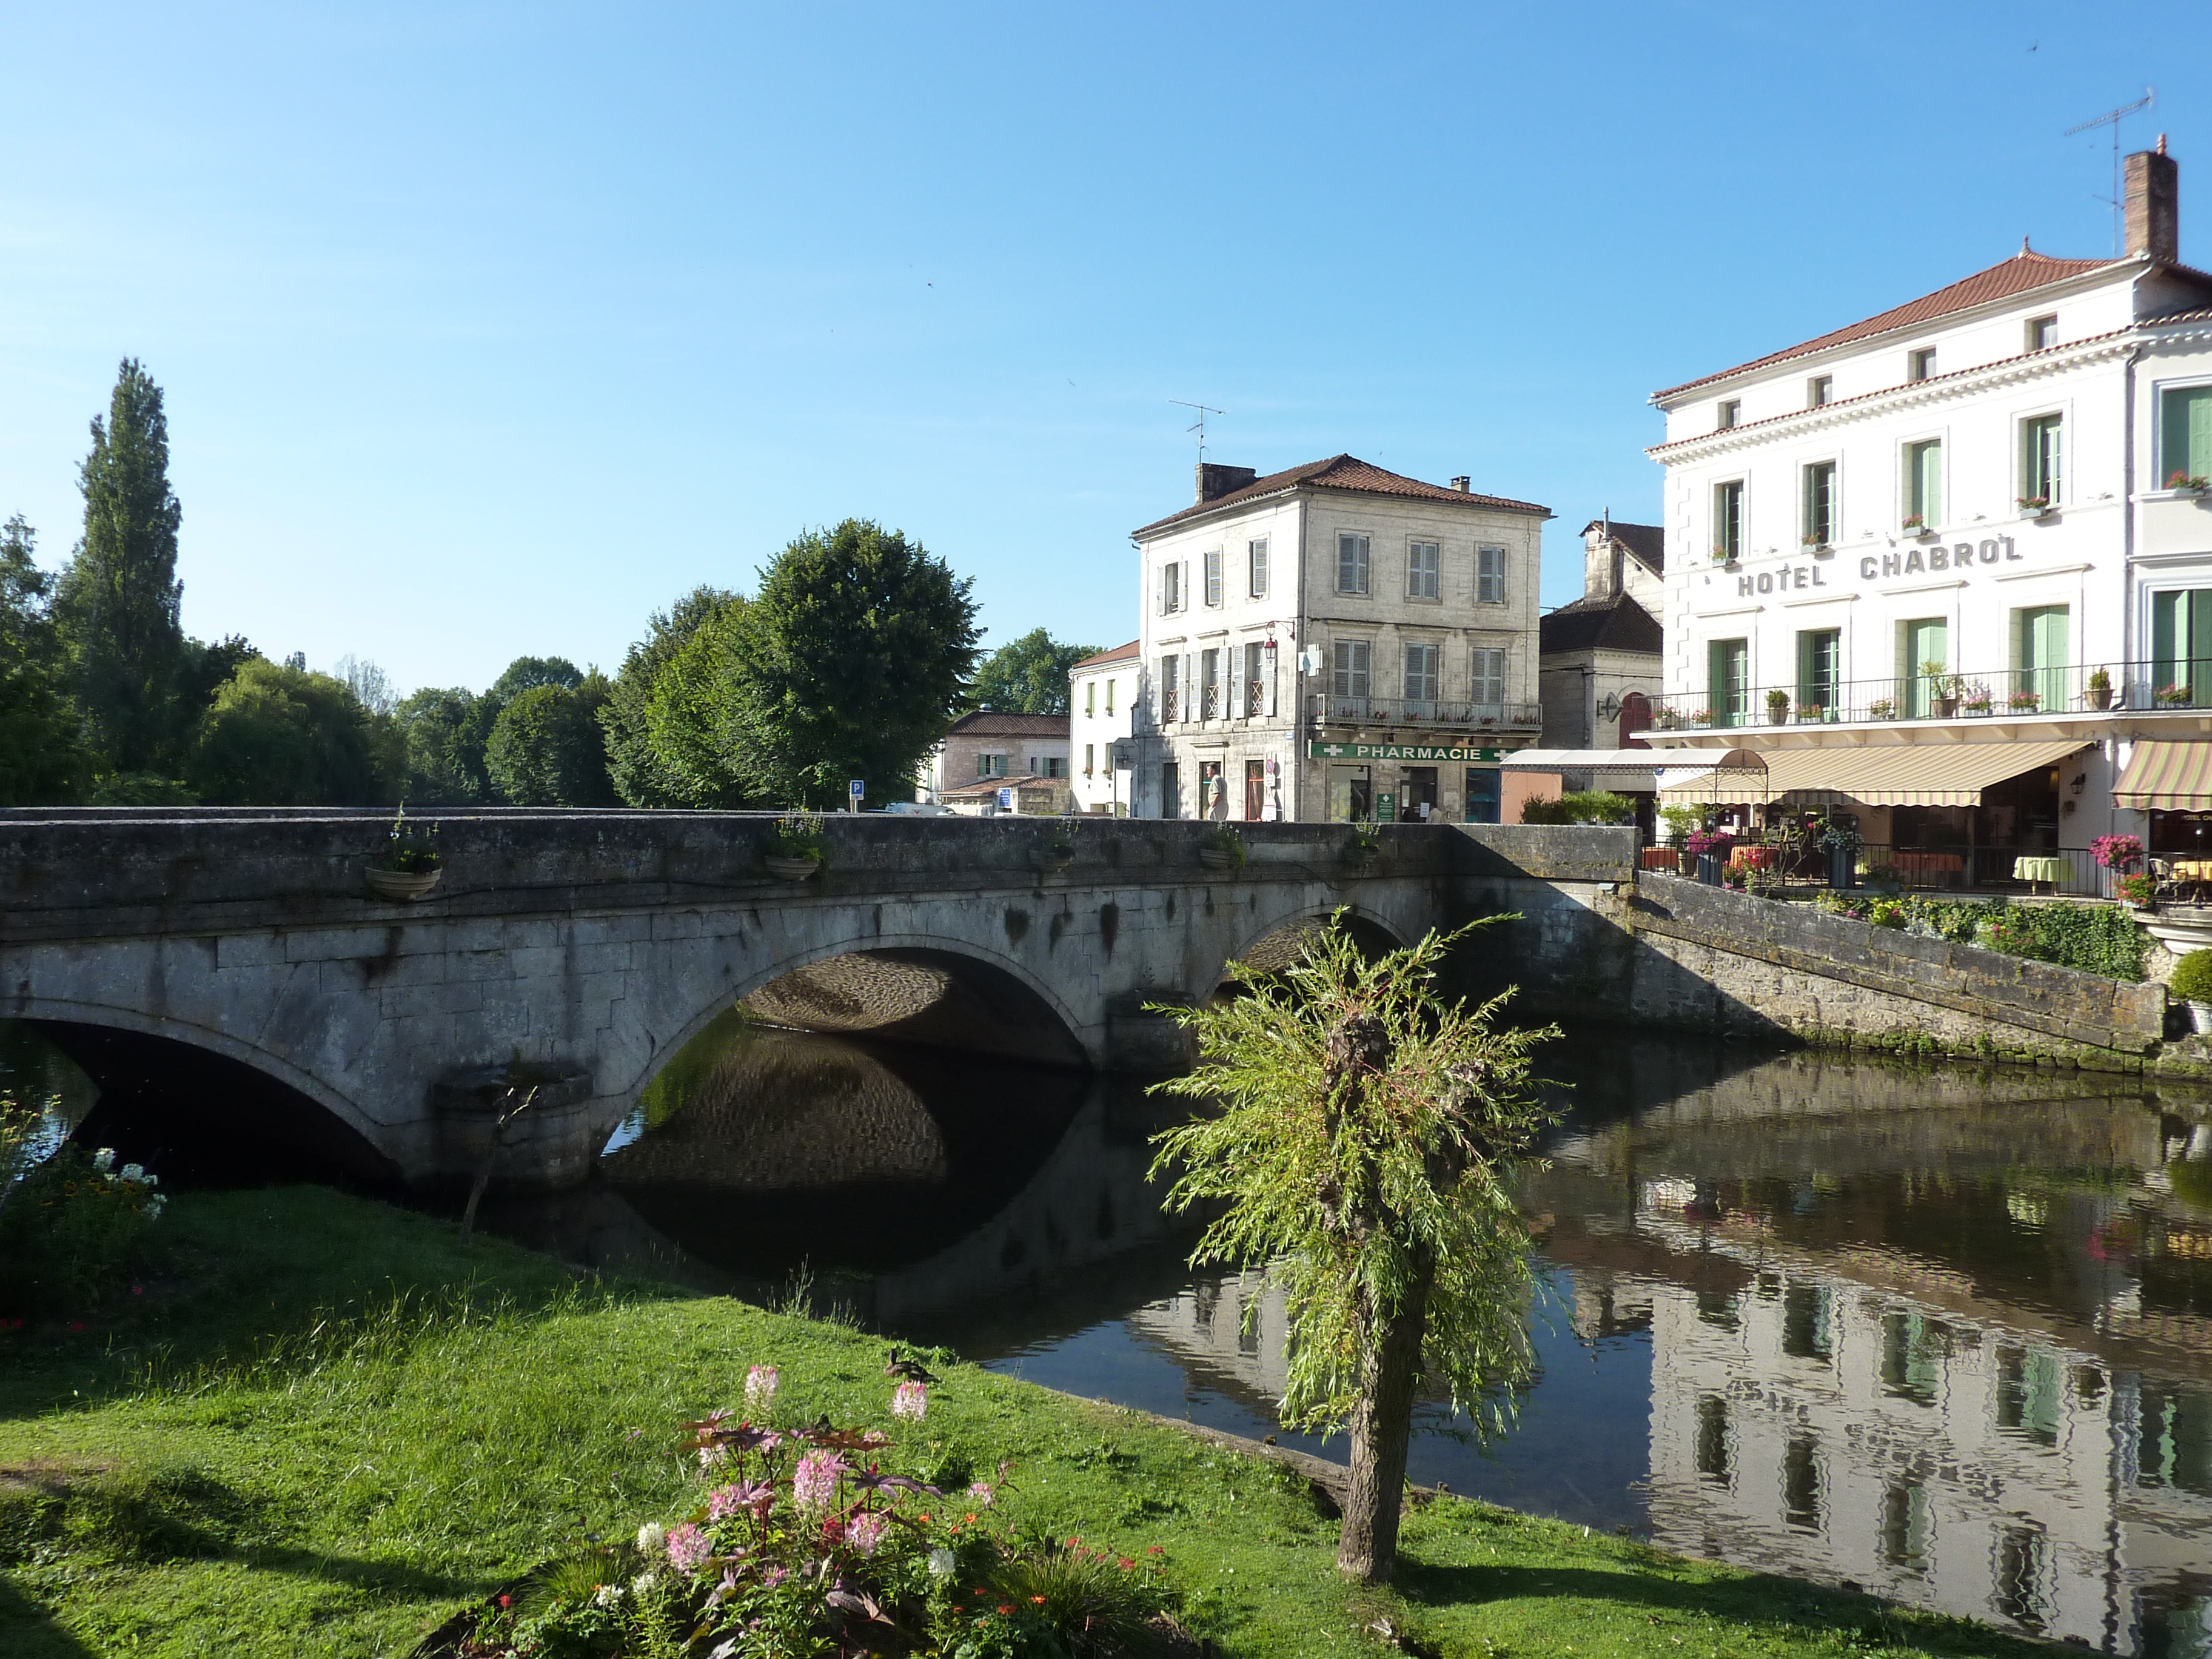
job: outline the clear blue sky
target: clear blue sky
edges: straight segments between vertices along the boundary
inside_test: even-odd
[[[1856,319],[2034,245],[2060,255],[2109,250],[2108,149],[2064,128],[2158,86],[2159,106],[2125,127],[2130,149],[2166,130],[2182,167],[2184,256],[2212,265],[2212,66],[2142,13],[2069,3],[1300,7],[57,6],[0,9],[0,514],[25,513],[58,563],[78,534],[75,469],[121,356],[139,356],[169,395],[188,629],[329,664],[346,652],[378,659],[400,684],[484,684],[516,653],[557,653],[613,669],[649,612],[702,580],[750,588],[758,565],[801,528],[859,514],[903,529],[974,578],[994,641],[1032,628],[1107,645],[1137,629],[1128,529],[1187,503],[1193,450],[1177,397],[1218,405],[1211,457],[1268,470],[1346,450],[1395,470],[1548,503],[1547,601],[1577,590],[1576,527],[1601,509],[1648,520],[1658,507],[1649,392]]]

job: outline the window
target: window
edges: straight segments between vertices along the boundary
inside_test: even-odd
[[[1477,599],[1479,603],[1503,605],[1506,600],[1505,550],[1503,547],[1486,546],[1479,549],[1477,554]]]
[[[1712,552],[1716,562],[1731,564],[1741,558],[1742,549],[1742,523],[1743,483],[1740,479],[1717,483],[1713,488],[1712,514],[1713,517]]]
[[[1208,649],[1200,653],[1200,698],[1199,719],[1210,720],[1219,717],[1222,712],[1219,703],[1221,684],[1220,672],[1221,652],[1218,649]]]
[[[1160,769],[1161,785],[1161,817],[1170,819],[1179,818],[1182,815],[1179,781],[1179,768],[1176,762],[1163,763]]]
[[[1203,557],[1204,604],[1209,607],[1219,608],[1224,599],[1223,569],[1223,556],[1221,550],[1218,549],[1207,551]]]
[[[1831,460],[1806,465],[1802,470],[1802,542],[1809,547],[1833,546],[1837,538],[1835,482],[1836,465]]]
[[[1163,725],[1174,724],[1182,718],[1179,694],[1181,690],[1180,678],[1181,658],[1170,655],[1161,658],[1159,663],[1159,720]]]
[[[2212,706],[2212,588],[2154,593],[2152,604],[2154,696],[2162,690],[2176,702],[2197,707]]]
[[[1417,707],[1431,719],[1438,695],[1440,647],[1431,644],[1408,644],[1404,647],[1404,669],[1403,694],[1410,714]]]
[[[1840,631],[1837,629],[1801,630],[1797,635],[1797,674],[1796,701],[1802,719],[1808,710],[1833,712],[1840,702]]]
[[[1092,776],[1094,772],[1094,744],[1086,742],[1084,750],[1084,775],[1087,777]]]
[[[1247,759],[1244,769],[1244,818],[1248,821],[1260,821],[1266,815],[1266,761],[1262,759]]]
[[[1935,529],[1942,520],[1942,446],[1941,441],[1933,440],[1905,446],[1905,526],[1909,529]]]
[[[1739,422],[1740,414],[1740,399],[1722,400],[1717,406],[1717,429],[1727,429],[1735,428]]]
[[[1247,718],[1259,717],[1268,714],[1268,688],[1266,683],[1267,661],[1264,644],[1253,641],[1243,647],[1243,712]]]
[[[1933,347],[1912,349],[1908,357],[1908,380],[1916,382],[1927,380],[1935,375],[1936,368],[1936,351]]]
[[[2008,703],[2016,712],[2070,712],[2071,699],[2069,694],[2069,607],[2062,605],[2023,608],[2012,612],[2014,688]]]
[[[1182,610],[1182,566],[1178,562],[1163,564],[1159,571],[1158,608],[1160,614],[1171,614]]]
[[[1337,592],[1345,594],[1366,595],[1370,591],[1370,538],[1364,535],[1340,533],[1339,538]]]
[[[1268,591],[1268,570],[1269,541],[1264,538],[1251,541],[1248,546],[1248,596],[1254,599],[1266,598]]]
[[[1813,377],[1808,382],[1808,407],[1822,407],[1833,402],[1832,376],[1824,374]]]
[[[2160,479],[2166,488],[2174,488],[2191,479],[2212,477],[2212,386],[2165,389],[2160,400],[2161,423]]]
[[[1899,715],[1907,719],[1926,719],[1933,716],[1932,699],[1955,696],[1948,681],[1948,621],[1942,617],[1908,620],[1899,623],[1898,672],[1902,695],[1897,701]]]
[[[1095,717],[1097,684],[1096,681],[1088,681],[1085,687],[1085,717]]]
[[[977,753],[977,779],[1003,776],[1006,775],[1008,757],[1003,753]]]
[[[1437,599],[1440,598],[1441,549],[1437,543],[1416,541],[1409,545],[1407,572],[1407,598],[1416,599]]]
[[[2048,414],[2021,422],[2021,461],[2020,495],[2022,505],[2057,506],[2062,487],[2062,416]]]
[[[1713,726],[1741,726],[1748,704],[1748,642],[1744,638],[1712,641],[1708,647],[1709,686],[1708,702]]]
[[[1334,646],[1333,694],[1339,699],[1364,700],[1370,693],[1370,645],[1364,641],[1338,641]]]
[[[1110,679],[1106,684],[1105,713],[1110,717],[1115,712],[1115,682]]]
[[[2026,325],[2026,349],[2032,352],[2048,349],[2057,344],[2057,320],[2055,315],[2045,315],[2030,319]]]
[[[1049,779],[1065,778],[1067,774],[1067,760],[1063,757],[1043,757],[1038,763],[1036,769],[1038,775]]]
[[[1475,647],[1472,653],[1472,697],[1479,716],[1500,718],[1504,700],[1506,653],[1503,648]]]

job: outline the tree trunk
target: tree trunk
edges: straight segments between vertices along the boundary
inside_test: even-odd
[[[1336,1562],[1340,1571],[1370,1583],[1386,1582],[1394,1571],[1402,1503],[1413,1407],[1425,1327],[1425,1305],[1433,1277],[1433,1266],[1424,1265],[1411,1284],[1404,1303],[1395,1316],[1381,1322],[1364,1360],[1359,1393],[1352,1419],[1349,1474]]]

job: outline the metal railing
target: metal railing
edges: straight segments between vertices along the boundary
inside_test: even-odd
[[[2101,866],[2088,850],[1952,845],[1909,848],[1869,842],[1861,844],[1853,856],[1855,886],[1875,888],[1893,885],[1909,890],[1996,893],[2108,899],[2116,897],[2118,872]],[[1817,843],[1744,842],[1736,842],[1723,860],[1723,866],[1744,869],[1755,878],[1791,886],[1831,886],[1833,871],[1830,852]],[[1644,854],[1644,868],[1666,870],[1671,849],[1657,848]],[[1676,853],[1680,874],[1697,876],[1698,860],[1686,851]]]
[[[1509,731],[1539,730],[1542,725],[1540,704],[1372,697],[1313,693],[1308,697],[1308,715],[1317,725]]]
[[[1916,673],[1855,680],[1820,680],[1666,694],[1654,700],[1653,728],[1662,731],[1876,722],[2021,718],[2038,715],[2212,708],[2212,659],[2148,663],[2081,664],[1968,672]]]

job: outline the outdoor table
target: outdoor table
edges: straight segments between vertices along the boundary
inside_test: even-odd
[[[2197,859],[2173,860],[2171,866],[2173,878],[2178,880],[2199,883],[2212,882],[2212,860]]]
[[[1680,867],[1681,855],[1677,849],[1671,848],[1647,848],[1641,850],[1639,860],[1641,869],[1676,872]]]
[[[2029,883],[2032,893],[2039,884],[2049,882],[2055,890],[2070,881],[2071,871],[2069,861],[2063,858],[2042,856],[2023,856],[2015,859],[2013,872],[2014,880]]]

